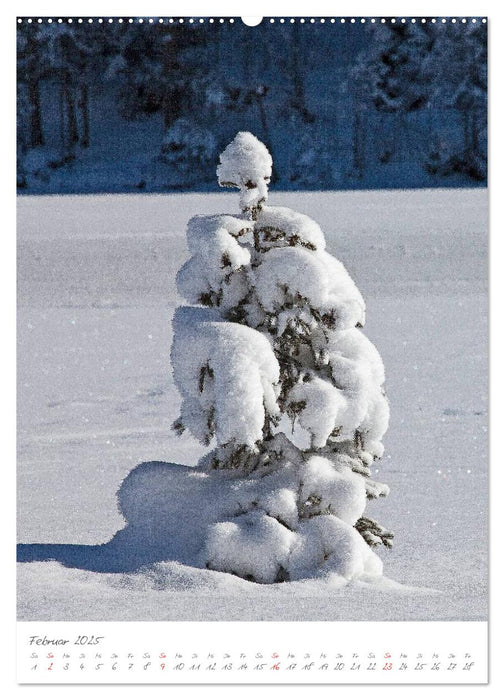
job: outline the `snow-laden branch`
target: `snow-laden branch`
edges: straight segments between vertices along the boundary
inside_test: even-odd
[[[254,448],[256,443],[262,439],[266,414],[274,415],[278,413],[275,390],[279,377],[279,366],[270,344],[262,334],[255,330],[239,324],[223,321],[213,310],[188,307],[180,307],[175,314],[173,325],[174,335],[171,357],[176,384],[182,397],[181,422],[200,440],[207,443],[215,434],[218,444],[234,443]]]

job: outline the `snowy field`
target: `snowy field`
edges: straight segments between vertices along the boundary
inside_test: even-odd
[[[269,203],[288,206],[311,216],[323,227],[330,252],[344,262],[367,301],[366,335],[377,345],[385,363],[391,418],[384,457],[372,471],[392,488],[389,498],[371,503],[366,512],[396,532],[394,550],[380,551],[387,578],[379,584],[298,582],[262,586],[226,574],[200,570],[167,561],[145,566],[136,572],[126,571],[92,546],[107,542],[124,526],[115,495],[123,479],[137,464],[156,460],[193,465],[205,450],[188,436],[178,438],[169,430],[181,404],[170,373],[171,319],[176,306],[175,273],[187,257],[184,230],[191,215],[238,211],[236,194],[123,195],[27,197],[18,198],[19,265],[18,364],[18,539],[21,544],[18,569],[19,618],[26,620],[147,620],[264,619],[483,620],[487,611],[487,192],[480,189],[326,193],[272,193]]]

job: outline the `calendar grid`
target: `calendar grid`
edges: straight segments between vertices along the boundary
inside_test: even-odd
[[[19,622],[18,627],[18,679],[20,683],[240,683],[450,683],[479,684],[487,682],[487,622],[320,622],[316,623],[224,622],[123,622],[119,623]]]

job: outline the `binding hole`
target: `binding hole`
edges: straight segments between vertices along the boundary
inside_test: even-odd
[[[241,17],[242,22],[246,25],[250,27],[258,26],[262,21],[263,17],[245,16],[247,17]]]

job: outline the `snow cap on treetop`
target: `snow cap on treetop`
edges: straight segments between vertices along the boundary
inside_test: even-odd
[[[216,171],[220,186],[235,187],[240,189],[240,203],[243,211],[254,212],[261,208],[261,204],[267,199],[268,192],[267,188],[272,172],[272,158],[265,145],[249,132],[238,132],[233,140],[220,155],[220,161]]]

